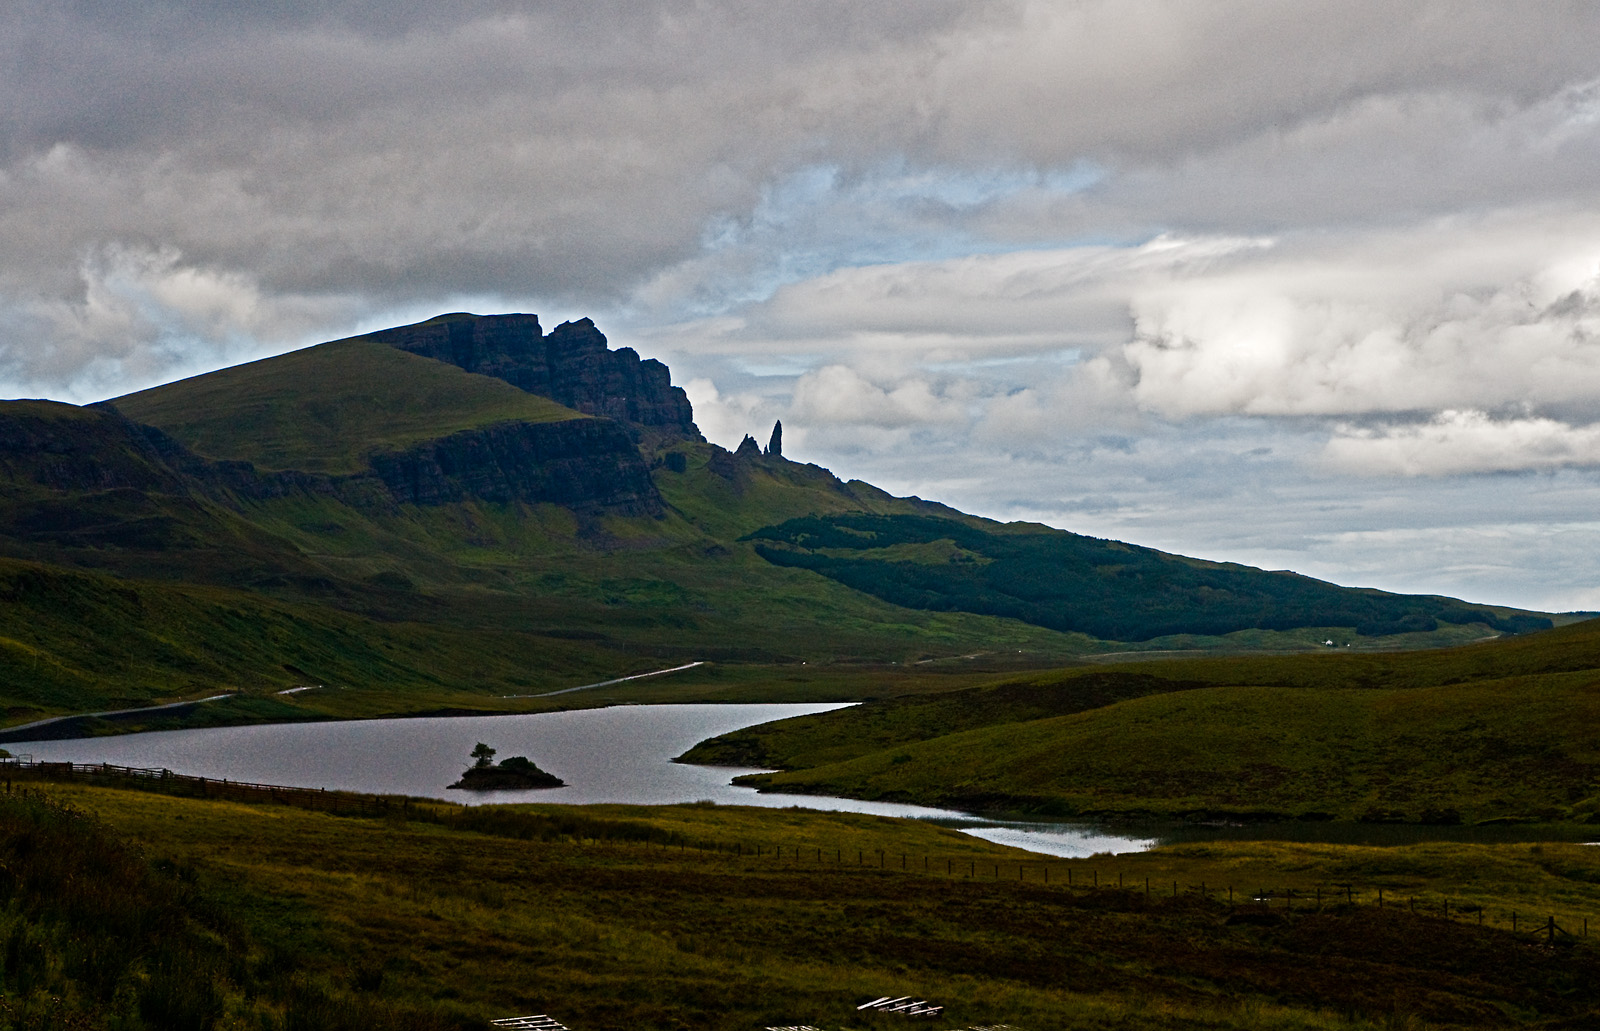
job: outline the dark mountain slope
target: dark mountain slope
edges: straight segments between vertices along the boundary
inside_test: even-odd
[[[1550,628],[1550,619],[1526,615],[1506,616],[1449,599],[1346,588],[1295,574],[1173,556],[1152,549],[1035,526],[982,527],[926,516],[839,515],[796,519],[750,534],[761,556],[777,564],[808,569],[896,604],[919,609],[971,611],[1014,618],[1061,631],[1074,631],[1105,639],[1140,641],[1175,634],[1223,635],[1248,629],[1281,630],[1310,626],[1350,628],[1363,637],[1436,630],[1440,622],[1483,625],[1509,633]]]

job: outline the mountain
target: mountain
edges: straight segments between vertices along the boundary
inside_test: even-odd
[[[0,698],[9,721],[235,691],[261,712],[346,715],[433,710],[501,711],[545,704],[511,698],[693,660],[718,660],[696,683],[831,698],[857,694],[820,670],[959,659],[988,667],[1040,666],[1128,647],[1308,648],[1326,640],[1430,645],[1549,625],[1542,614],[1336,587],[1300,577],[1187,559],[1029,524],[998,524],[785,459],[777,427],[765,451],[750,436],[732,453],[704,440],[666,366],[610,344],[587,318],[544,332],[536,316],[452,314],[187,379],[84,408],[44,401],[0,402]],[[283,696],[276,692],[320,683],[326,690]]]

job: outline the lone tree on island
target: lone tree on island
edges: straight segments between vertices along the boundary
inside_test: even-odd
[[[564,786],[564,781],[540,768],[525,756],[514,756],[496,764],[492,762],[497,750],[479,741],[470,754],[473,763],[450,788],[483,791],[557,787]]]

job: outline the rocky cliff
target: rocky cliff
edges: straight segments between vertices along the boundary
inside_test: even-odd
[[[508,423],[453,434],[400,452],[377,453],[370,457],[372,469],[399,502],[423,505],[444,504],[472,498],[501,503],[514,501],[560,504],[579,511],[602,509],[628,515],[660,515],[663,504],[631,439],[617,423],[606,419],[579,419],[553,423]]]
[[[552,423],[508,422],[440,437],[400,452],[379,452],[370,457],[370,471],[344,477],[294,471],[262,473],[246,461],[213,461],[197,455],[159,429],[134,423],[107,405],[84,408],[50,402],[0,402],[0,493],[31,496],[124,494],[129,513],[142,508],[135,500],[148,495],[203,498],[235,504],[303,493],[331,495],[358,507],[373,504],[446,504],[473,498],[493,502],[555,503],[581,511],[601,510],[630,515],[661,513],[661,501],[637,448],[621,426],[607,419],[577,419]],[[116,513],[107,511],[96,517],[116,523]]]
[[[423,323],[380,331],[366,337],[412,353],[450,363],[469,372],[496,377],[580,411],[697,440],[703,439],[693,421],[692,408],[684,390],[671,384],[669,368],[655,359],[641,359],[632,348],[610,349],[605,337],[589,318],[564,323],[545,335],[535,314],[514,314],[483,316],[460,313],[441,316]]]

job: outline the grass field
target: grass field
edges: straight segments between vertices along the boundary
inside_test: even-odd
[[[751,776],[746,782],[774,789],[915,802],[940,806],[1096,816],[1452,822],[1593,820],[1600,810],[1600,625],[1590,621],[1543,633],[1434,652],[1235,657],[1138,663],[1019,676],[951,693],[893,699],[744,730],[699,745],[686,756],[693,761],[777,767],[788,772]]]
[[[702,806],[476,809],[465,823],[367,819],[79,786],[46,785],[46,792],[100,820],[77,834],[95,846],[72,859],[86,875],[105,859],[181,917],[156,930],[160,950],[211,949],[204,970],[211,1015],[186,1027],[478,1028],[489,1018],[543,1011],[574,1028],[745,1029],[805,1023],[828,1029],[902,1026],[903,1020],[861,1018],[853,1007],[879,995],[921,995],[949,1007],[938,1028],[1005,1022],[1024,1029],[1348,1029],[1536,1026],[1582,1028],[1600,1016],[1600,952],[1585,938],[1513,936],[1508,916],[1600,926],[1600,856],[1580,845],[1422,846],[1389,849],[1236,843],[1176,847],[1134,856],[1051,863],[1052,881],[1043,883],[1045,860],[932,826],[863,816]],[[11,1012],[38,1012],[43,992],[70,1001],[76,1027],[178,1026],[140,1022],[151,962],[129,955],[99,987],[74,980],[72,923],[82,912],[40,900],[30,911],[9,886],[6,933],[57,965],[3,963]],[[7,795],[0,806],[7,869],[32,876],[17,851],[38,803]],[[1227,885],[1239,896],[1266,888],[1273,905],[1227,905]],[[74,889],[37,882],[35,901]],[[98,990],[106,1000],[97,1019],[87,1016]],[[1280,901],[1289,887],[1299,894],[1292,912]],[[1371,905],[1382,886],[1389,905]]]

